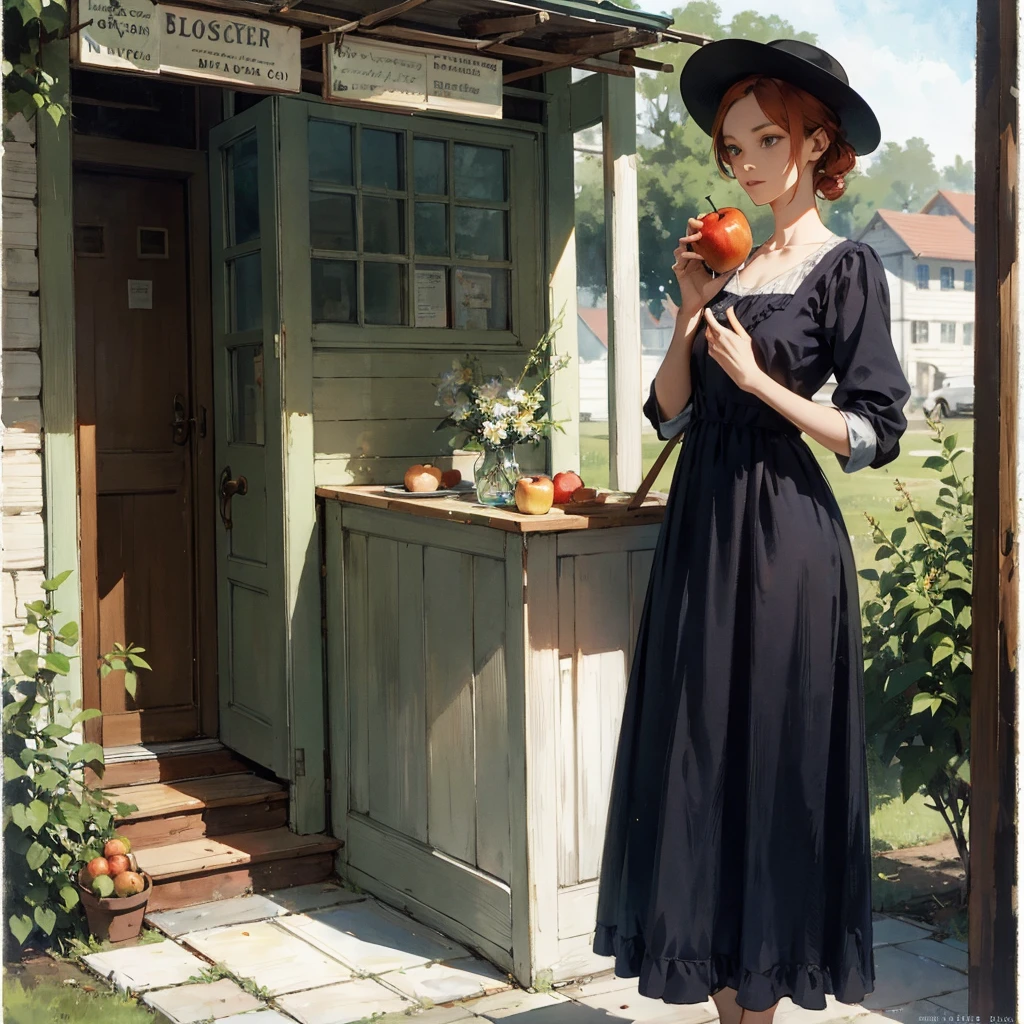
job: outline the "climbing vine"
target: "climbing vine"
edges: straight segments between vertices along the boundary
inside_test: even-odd
[[[61,100],[68,84],[60,81],[43,66],[45,44],[55,39],[67,37],[70,27],[68,0],[3,0],[3,61],[4,121],[20,112],[27,120],[44,111],[57,125],[67,112]]]

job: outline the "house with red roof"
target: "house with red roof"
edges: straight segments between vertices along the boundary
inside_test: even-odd
[[[940,189],[916,214],[878,209],[858,238],[870,244],[881,256],[889,282],[893,339],[905,371],[917,395],[923,395],[951,376],[972,375],[974,365],[975,275],[974,195]]]

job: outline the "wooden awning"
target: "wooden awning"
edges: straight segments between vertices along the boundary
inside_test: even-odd
[[[670,65],[636,56],[636,50],[663,42],[686,42],[702,46],[710,37],[674,30],[669,17],[619,7],[608,0],[404,0],[388,4],[366,0],[194,0],[195,6],[224,9],[299,25],[304,29],[303,48],[318,46],[348,35],[415,46],[436,47],[485,53],[503,60],[505,84],[564,67],[579,67],[594,71],[631,76],[635,67],[671,72]]]

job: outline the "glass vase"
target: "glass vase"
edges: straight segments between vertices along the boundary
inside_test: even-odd
[[[492,506],[514,506],[515,483],[520,473],[513,446],[497,448],[487,448],[478,455],[474,468],[474,479],[478,501]]]

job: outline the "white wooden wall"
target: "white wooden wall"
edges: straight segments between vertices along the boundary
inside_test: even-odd
[[[397,350],[328,348],[313,349],[313,401],[316,485],[401,483],[405,469],[414,462],[431,462],[444,468],[454,465],[466,476],[473,459],[452,460],[451,430],[434,431],[445,412],[435,404],[437,375],[451,366],[453,358],[462,358],[467,350]],[[480,360],[486,374],[502,368],[513,377],[521,371],[525,354],[514,351],[506,353],[484,353]],[[543,470],[546,462],[546,443],[536,447],[524,446],[517,452],[521,468]]]
[[[25,602],[40,599],[45,559],[42,491],[41,382],[38,260],[37,256],[36,155],[34,128],[19,115],[6,126],[14,140],[3,144],[2,169],[2,247],[3,251],[2,380],[2,619],[3,633],[13,633],[16,646],[21,647]]]

